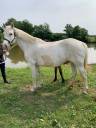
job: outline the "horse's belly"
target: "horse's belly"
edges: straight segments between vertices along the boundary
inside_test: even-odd
[[[43,66],[54,66],[54,63],[51,57],[47,55],[43,55],[45,56],[40,56],[42,57],[38,58],[37,64]]]
[[[47,50],[45,51],[42,50],[41,56],[39,53],[38,58],[38,65],[47,66],[58,66],[65,62],[66,60],[66,58],[64,48],[60,47],[59,46],[57,50],[57,46],[55,46],[49,49],[45,49]]]

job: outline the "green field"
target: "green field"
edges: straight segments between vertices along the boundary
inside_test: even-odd
[[[34,93],[30,92],[28,88],[31,84],[32,82],[31,75],[31,71],[29,68],[19,69],[7,69],[7,76],[11,83],[10,85],[6,84],[3,84],[1,76],[0,79],[0,128],[96,128],[96,65],[88,67],[88,74],[89,94],[85,96],[82,92],[82,83],[79,75],[77,76],[76,81],[74,84],[73,88],[69,88],[67,81],[66,84],[62,84],[60,80],[53,84],[51,82],[54,74],[53,69],[47,68],[43,68],[41,69],[42,79],[42,87],[35,92]],[[64,73],[65,79],[69,79],[71,75],[71,71],[69,66],[64,66]]]

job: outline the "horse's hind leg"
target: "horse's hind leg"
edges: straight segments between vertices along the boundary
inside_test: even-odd
[[[70,87],[73,87],[74,83],[77,73],[77,68],[75,64],[71,63],[72,75],[70,79],[69,80]]]
[[[80,65],[78,68],[82,77],[84,81],[84,85],[85,87],[83,91],[85,93],[87,93],[88,88],[87,77],[87,73],[83,65]]]
[[[75,80],[77,73],[77,66],[76,68],[75,64],[71,63],[72,75],[71,80]]]

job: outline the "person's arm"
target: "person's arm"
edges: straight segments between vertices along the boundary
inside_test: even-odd
[[[5,45],[3,48],[3,54],[8,55],[9,55],[8,49]]]

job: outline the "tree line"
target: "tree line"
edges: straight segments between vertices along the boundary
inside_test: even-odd
[[[50,28],[50,26],[46,23],[38,25],[34,25],[27,20],[19,21],[15,20],[17,19],[12,18],[8,19],[6,23],[4,24],[9,25],[12,23],[14,24],[14,26],[26,32],[31,35],[42,39],[46,41],[55,41],[64,39],[69,38],[73,38],[86,42],[86,43],[91,42],[91,38],[88,34],[88,30],[85,30],[87,29],[81,27],[78,25],[74,27],[70,24],[66,24],[62,33],[53,33]],[[3,40],[3,35],[1,31],[0,33],[0,42],[4,41]],[[94,42],[96,42],[96,37],[93,39],[95,39]]]

